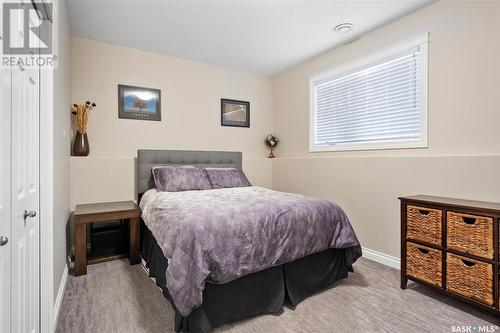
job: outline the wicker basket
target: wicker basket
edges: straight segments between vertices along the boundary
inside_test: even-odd
[[[447,212],[447,246],[452,249],[490,259],[493,259],[494,252],[493,239],[493,219],[490,217],[479,216],[453,212]]]
[[[442,287],[442,251],[408,242],[407,245],[407,275],[439,287]]]
[[[407,208],[407,238],[410,239],[418,240],[437,245],[441,245],[442,225],[442,211],[440,210],[408,205]]]
[[[447,257],[446,282],[446,289],[457,294],[470,298],[471,298],[488,305],[493,305],[493,269],[492,265],[452,254],[448,252]]]

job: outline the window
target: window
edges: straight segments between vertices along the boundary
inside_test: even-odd
[[[310,131],[310,151],[327,151],[427,147],[427,52],[428,36],[425,34],[379,53],[367,59],[320,74],[310,79],[311,118]]]

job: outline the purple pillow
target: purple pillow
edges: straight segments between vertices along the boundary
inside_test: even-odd
[[[192,190],[206,190],[211,189],[210,183],[205,171],[202,169],[189,166],[154,166],[152,169],[153,176],[157,191],[163,191],[174,192]]]
[[[233,168],[205,168],[206,173],[213,189],[227,188],[236,187],[242,187],[251,186],[250,182],[249,182],[244,173],[240,170]]]

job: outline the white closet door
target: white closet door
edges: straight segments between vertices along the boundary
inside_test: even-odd
[[[11,105],[11,71],[3,68],[0,72],[0,246],[0,332],[11,332],[11,250],[12,246],[11,235],[11,202],[10,198],[11,192],[11,133],[10,129]]]
[[[11,202],[10,198],[11,192],[11,133],[10,129],[11,103],[11,69],[1,69],[0,72],[0,246],[0,332],[11,332],[11,243]],[[4,37],[2,24],[0,26],[0,36]],[[2,6],[0,6],[0,17],[2,17]]]
[[[0,150],[1,154],[0,169],[0,244],[2,244],[1,236],[5,234],[9,239],[5,245],[0,247],[0,332],[39,332],[39,291],[40,286],[39,249],[39,224],[38,220],[39,200],[39,98],[40,87],[38,67],[26,69],[20,66],[9,70],[1,70],[0,105]],[[12,40],[22,43],[23,37],[23,22],[22,11],[19,10],[18,27],[9,31]]]
[[[39,332],[39,326],[39,208],[39,73],[37,69],[25,69],[20,67],[12,70],[12,241],[12,273],[15,278],[12,279],[12,332]]]

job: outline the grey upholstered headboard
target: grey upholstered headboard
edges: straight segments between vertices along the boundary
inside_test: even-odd
[[[138,163],[137,178],[138,176],[137,189],[139,195],[154,187],[154,182],[152,178],[151,168],[156,164],[171,165],[191,165],[199,167],[233,167],[242,170],[242,152],[208,151],[197,151],[175,150],[138,150]]]

